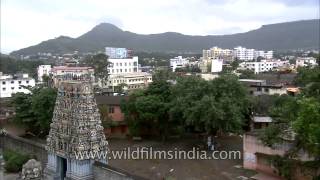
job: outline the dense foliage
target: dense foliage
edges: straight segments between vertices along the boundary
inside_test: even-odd
[[[13,96],[12,102],[16,112],[14,120],[17,124],[20,124],[26,127],[28,131],[36,135],[40,136],[44,136],[48,134],[53,113],[54,105],[55,105],[56,91],[55,89],[43,87],[36,87],[31,89],[31,94],[18,93]]]
[[[94,68],[94,74],[96,78],[101,80],[103,82],[107,80],[108,76],[108,68],[107,70],[108,62],[108,56],[102,53],[99,54],[87,56],[83,61],[82,64]]]
[[[238,73],[241,73],[239,76],[240,79],[255,79],[256,77],[254,73],[254,71],[250,70],[238,70]]]
[[[238,80],[236,76],[222,76],[210,81],[206,81],[196,76],[181,77],[177,79],[176,83],[172,84],[166,81],[160,73],[159,77],[154,78],[154,81],[147,89],[138,91],[130,95],[128,102],[122,104],[122,109],[129,124],[130,132],[140,136],[144,130],[151,130],[161,136],[164,141],[168,135],[173,135],[177,133],[183,133],[187,128],[197,132],[204,132],[215,135],[219,132],[240,132],[245,120],[245,116],[248,112],[249,102],[245,90]]]
[[[1,64],[0,68],[0,72],[4,72],[2,73],[7,74],[23,73],[27,73],[32,77],[36,77],[37,75],[37,67],[42,64],[44,64],[44,62],[39,60],[35,61],[28,60],[30,61],[22,60],[18,60],[10,58],[11,57],[3,56],[1,54],[0,60],[0,64]]]
[[[311,163],[319,164],[320,152],[320,88],[319,84],[320,82],[320,67],[315,67],[311,68],[301,68],[298,70],[298,74],[295,81],[301,86],[301,94],[294,97],[286,95],[277,97],[270,110],[270,114],[274,120],[273,124],[264,129],[260,135],[260,139],[268,146],[272,147],[276,144],[284,142],[284,137],[289,134],[294,134],[294,147],[290,149],[284,158],[276,160],[274,164],[278,169],[280,174],[288,179],[290,179],[292,175],[292,169],[293,169],[298,167],[290,165],[295,160],[298,153],[302,151],[306,152],[310,155],[315,158],[315,161],[311,161]]]
[[[13,151],[7,150],[5,151],[4,152],[4,156],[5,164],[4,169],[5,167],[6,172],[15,173],[21,171],[23,164],[24,164],[31,158],[27,155],[21,154]]]
[[[177,72],[193,73],[200,73],[201,71],[199,67],[195,65],[188,65],[185,67],[181,68],[177,68],[176,71]]]

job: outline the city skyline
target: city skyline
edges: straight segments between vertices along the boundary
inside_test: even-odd
[[[61,35],[73,37],[77,37],[93,28],[97,24],[104,22],[112,23],[122,29],[128,31],[141,34],[150,34],[168,32],[177,32],[190,35],[214,35],[240,33],[259,28],[261,25],[308,19],[319,19],[319,2],[316,0],[312,0],[301,2],[287,0],[275,1],[273,0],[269,1],[265,0],[261,1],[251,2],[244,0],[207,1],[203,0],[196,1],[192,0],[184,1],[177,0],[171,1],[163,1],[151,2],[142,0],[133,2],[129,1],[118,1],[115,4],[110,1],[53,1],[9,1],[5,0],[1,2],[1,53],[8,53],[15,50],[37,44],[48,39],[52,39]]]

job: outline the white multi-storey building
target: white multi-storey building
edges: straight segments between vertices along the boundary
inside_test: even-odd
[[[41,82],[44,80],[42,79],[44,75],[50,76],[49,75],[51,71],[51,65],[40,65],[39,67],[38,65],[37,71],[38,77],[38,81]]]
[[[127,73],[117,74],[113,74],[108,77],[108,81],[107,86],[109,89],[113,89],[114,92],[117,88],[123,88],[123,90],[129,90],[143,88],[147,86],[148,86],[148,84],[152,82],[152,76],[150,73],[142,72],[138,72],[136,73]]]
[[[20,92],[25,93],[30,93],[29,89],[24,88],[29,86],[34,87],[35,85],[35,79],[31,78],[28,74],[24,74],[10,75],[3,75],[1,72],[0,75],[0,97],[3,98],[8,97],[12,97],[12,94]]]
[[[263,51],[259,50],[261,51],[255,51],[254,58],[257,59],[259,57],[261,57],[265,59],[272,59],[273,57],[273,51]]]
[[[228,59],[232,59],[229,57],[232,57],[233,53],[233,51],[229,49],[223,49],[216,46],[213,47],[208,50],[203,50],[203,59],[214,59],[219,58]]]
[[[298,57],[296,60],[296,68],[300,67],[309,66],[313,66],[317,65],[317,63],[316,58],[312,57]]]
[[[115,59],[109,58],[108,60],[110,64],[109,63],[108,70],[108,71],[110,75],[115,74],[119,74],[132,73],[139,72],[138,59],[138,58],[139,57],[135,56],[131,58]]]
[[[238,60],[249,61],[254,59],[255,50],[253,49],[247,49],[243,47],[239,46],[239,47],[234,48],[234,55]]]
[[[213,59],[211,62],[211,72],[213,73],[217,73],[222,71],[223,65],[223,59]]]
[[[263,60],[260,62],[243,62],[239,64],[239,67],[242,68],[254,71],[255,74],[259,74],[261,72],[265,72],[274,70],[278,68],[289,64],[289,61],[273,60]]]
[[[182,56],[177,56],[177,57],[170,59],[170,67],[174,73],[176,70],[176,68],[181,68],[186,66],[189,62],[190,61],[185,58],[182,58]]]

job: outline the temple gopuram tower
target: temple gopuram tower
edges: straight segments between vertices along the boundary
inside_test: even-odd
[[[106,162],[106,158],[102,159],[96,159],[99,157],[92,157],[91,154],[106,153],[108,142],[107,142],[103,131],[103,127],[101,123],[100,116],[94,96],[93,87],[91,82],[83,77],[74,77],[70,76],[65,78],[60,82],[54,110],[52,122],[50,126],[51,129],[47,138],[47,144],[46,149],[48,153],[48,163],[45,170],[45,179],[56,180],[62,180],[66,179],[75,180],[86,180],[93,179],[92,168],[94,161]],[[82,154],[82,157],[76,156],[76,154]]]

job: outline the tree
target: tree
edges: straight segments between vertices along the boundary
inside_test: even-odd
[[[314,67],[302,67],[298,69],[298,74],[295,79],[295,83],[300,86],[302,86],[302,92],[305,96],[319,98],[320,100],[320,67],[318,66]]]
[[[42,76],[42,78],[43,82],[46,87],[50,87],[51,85],[52,78],[45,74]]]
[[[31,90],[31,94],[18,93],[13,96],[12,102],[16,112],[14,119],[15,123],[24,125],[27,129],[30,132],[41,137],[46,135],[49,131],[55,103],[56,94],[56,90],[51,88],[41,87],[36,87]]]
[[[158,79],[149,85],[149,87],[144,91],[140,91],[137,93],[131,94],[129,99],[127,103],[123,104],[121,107],[124,112],[125,112],[126,118],[129,122],[129,125],[131,125],[131,129],[133,129],[134,133],[138,134],[142,126],[155,130],[158,135],[160,135],[163,141],[167,139],[168,133],[169,135],[170,123],[168,113],[170,106],[170,94],[171,96],[170,88],[171,84],[162,79]]]
[[[184,79],[180,79],[174,88],[173,92],[175,99],[175,109],[171,111],[171,116],[184,118],[186,125],[193,126],[199,131],[203,131],[211,134],[216,135],[218,131],[223,132],[240,132],[244,123],[246,114],[248,113],[249,103],[244,87],[239,82],[235,76],[225,75],[208,82],[203,80],[198,77],[188,77]]]
[[[256,77],[253,71],[251,70],[238,70],[239,74],[240,73],[242,74],[238,77],[241,79],[252,79],[256,78]]]
[[[128,102],[122,104],[121,109],[125,112],[125,116],[129,123],[129,128],[133,129],[138,135],[142,128],[146,128],[154,131],[162,137],[162,141],[166,139],[168,135],[176,133],[183,133],[183,129],[189,127],[199,132],[207,132],[208,134],[215,135],[219,132],[240,132],[244,124],[245,118],[248,112],[249,104],[246,91],[235,76],[230,75],[226,76],[222,76],[211,81],[206,81],[197,76],[178,77],[175,86],[167,82],[160,73],[161,76],[155,78],[155,80],[147,89],[136,92],[130,95]]]
[[[6,74],[12,74],[19,73],[24,72],[22,73],[27,73],[32,77],[37,77],[37,67],[45,63],[46,64],[53,64],[44,61],[38,60],[20,60],[14,59],[8,56],[0,55],[0,64],[1,64],[0,68],[0,72],[2,72]]]
[[[266,128],[262,131],[261,139],[267,146],[272,146],[276,143],[280,143],[285,131],[291,130],[295,135],[295,142],[296,146],[292,149],[295,153],[301,150],[306,151],[318,159],[320,156],[320,109],[320,100],[319,87],[318,85],[320,76],[318,67],[313,68],[301,68],[298,70],[298,74],[296,78],[296,82],[302,86],[302,91],[300,95],[293,97],[287,95],[279,96],[277,100],[274,103],[272,109],[271,107],[270,116],[274,119],[273,125]],[[274,129],[278,129],[277,131]]]
[[[264,59],[264,57],[260,56],[258,57],[257,58],[257,62],[262,62],[260,61]]]
[[[108,56],[102,53],[91,56],[87,56],[84,60],[83,64],[87,65],[88,66],[93,67],[95,71],[94,73],[95,77],[97,80],[101,80],[101,82],[103,85],[106,80],[107,82],[108,76],[108,70],[107,68],[109,64],[108,61]]]
[[[57,93],[55,89],[49,88],[42,88],[37,91],[39,92],[33,92],[32,97],[31,108],[36,119],[34,126],[38,127],[39,133],[41,135],[47,135],[50,129],[50,125],[52,118],[54,108],[55,104],[55,101]]]
[[[236,70],[239,66],[239,61],[237,60],[233,60],[235,61],[232,61],[230,65],[231,65],[232,69],[232,70]]]
[[[245,116],[248,112],[249,104],[246,93],[245,89],[235,76],[227,75],[229,76],[222,76],[213,80],[209,82],[209,89],[205,96],[203,96],[199,103],[200,107],[204,107],[205,111],[200,115],[199,121],[201,126],[205,128],[206,132],[214,134],[215,136],[218,131],[223,132],[241,132],[245,120]]]
[[[320,102],[314,98],[304,98],[298,101],[299,109],[296,117],[293,122],[293,129],[297,134],[297,140],[299,145],[300,145],[299,149],[301,148],[308,151],[311,154],[318,158],[320,157]]]

